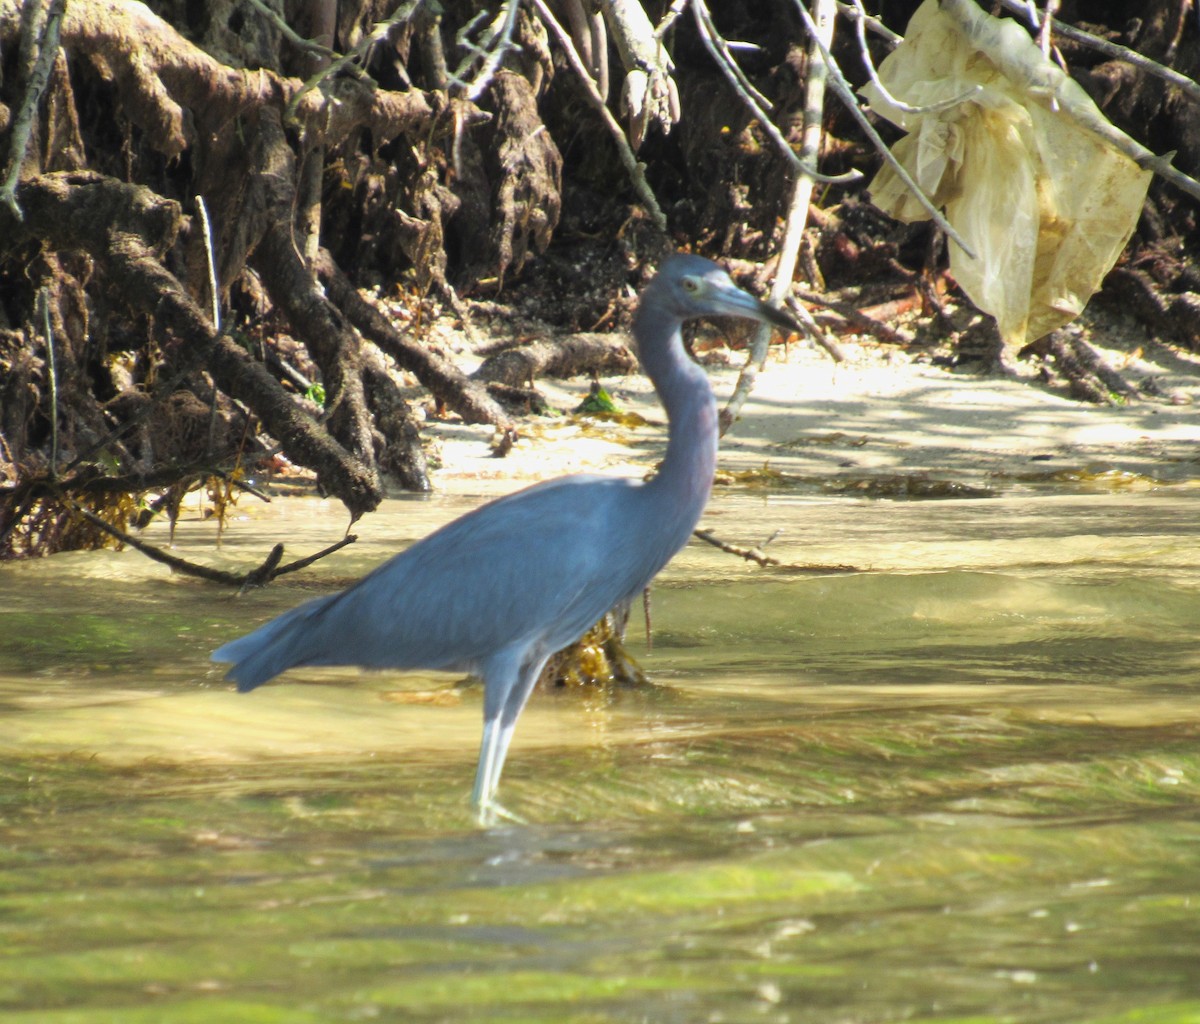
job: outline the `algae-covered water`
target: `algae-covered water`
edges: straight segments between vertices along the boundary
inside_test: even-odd
[[[784,530],[768,550],[784,561],[860,565],[859,575],[763,570],[693,543],[653,591],[653,649],[647,650],[635,615],[631,646],[656,684],[646,691],[538,693],[519,726],[500,796],[530,823],[480,831],[468,811],[482,696],[449,676],[308,670],[239,696],[206,659],[210,649],[308,596],[342,584],[468,505],[465,499],[397,500],[358,529],[361,541],[303,573],[239,598],[210,584],[174,577],[134,552],[70,555],[0,568],[0,1017],[5,1023],[438,1021],[655,1022],[1200,1022],[1200,497],[1174,492],[907,503],[719,493],[705,519],[725,540],[748,545]],[[280,536],[295,556],[336,541],[344,522],[336,506],[290,498],[231,525],[218,552],[211,524],[181,523],[181,553],[227,566],[256,563]]]

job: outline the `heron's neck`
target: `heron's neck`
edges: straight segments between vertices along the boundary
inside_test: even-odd
[[[704,371],[687,356],[682,343],[679,320],[674,316],[644,301],[634,323],[642,366],[654,385],[668,416],[668,443],[666,455],[656,476],[648,486],[652,491],[667,494],[671,513],[679,516],[685,539],[697,522],[709,497],[717,459],[718,427],[715,399]]]

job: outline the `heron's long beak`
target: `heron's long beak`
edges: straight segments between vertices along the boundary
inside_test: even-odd
[[[739,288],[734,286],[722,289],[712,297],[721,305],[727,307],[727,315],[731,315],[752,318],[790,332],[797,332],[803,330],[789,314],[762,301]]]

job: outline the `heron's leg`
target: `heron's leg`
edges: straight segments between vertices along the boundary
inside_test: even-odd
[[[480,811],[489,802],[498,782],[497,758],[499,753],[499,714],[494,717],[485,718],[483,734],[474,785],[471,797],[471,805]]]
[[[529,698],[545,663],[545,659],[532,666],[527,666],[522,669],[516,684],[509,691],[500,716],[498,765],[495,783],[499,783],[499,772],[506,759],[517,721]]]
[[[494,799],[517,720],[530,695],[546,659],[540,659],[533,664],[520,665],[513,671],[510,665],[495,665],[491,673],[485,675],[485,699],[483,736],[471,802],[477,810],[481,824],[492,824],[495,817],[520,820],[502,808]]]
[[[524,824],[523,819],[507,810],[494,799],[512,730],[511,726],[505,729],[498,719],[485,722],[483,739],[471,802],[476,811],[478,823],[485,827],[494,826],[499,819]]]

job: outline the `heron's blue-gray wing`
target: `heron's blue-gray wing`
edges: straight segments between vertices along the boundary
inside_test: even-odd
[[[474,668],[484,659],[506,648],[524,645],[549,652],[574,640],[629,590],[637,568],[620,531],[627,530],[631,496],[640,486],[621,479],[575,476],[540,484],[479,508],[412,545],[343,592],[309,602],[214,652],[214,660],[236,662],[228,674],[247,690],[291,667],[306,665],[357,665],[380,668]]]

